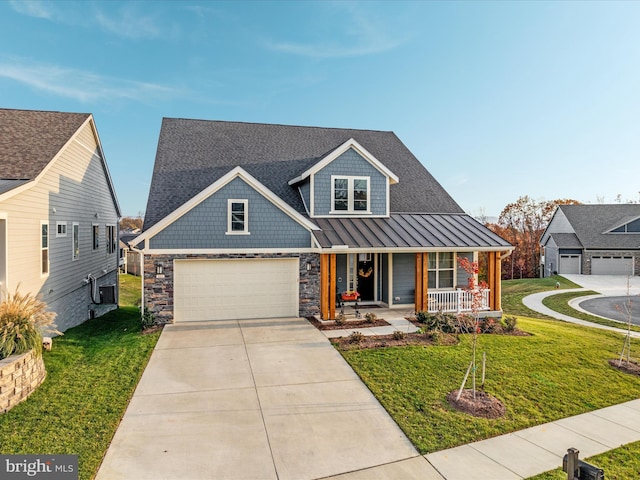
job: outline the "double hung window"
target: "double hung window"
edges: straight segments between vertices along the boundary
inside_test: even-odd
[[[454,284],[454,256],[453,252],[430,252],[428,255],[428,288],[438,289],[441,288],[453,288]]]
[[[369,213],[370,209],[369,200],[370,196],[369,187],[370,186],[369,177],[364,177],[332,176],[332,213]]]
[[[227,234],[249,234],[248,225],[248,200],[244,199],[229,199],[228,204],[227,221],[228,219]]]

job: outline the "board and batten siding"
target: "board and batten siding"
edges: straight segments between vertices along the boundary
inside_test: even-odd
[[[149,239],[149,248],[154,249],[206,249],[217,248],[221,249],[268,248],[310,248],[312,240],[310,231],[292,218],[238,176]],[[228,199],[248,200],[248,234],[227,234],[228,222]]]
[[[118,263],[118,248],[112,253],[107,253],[106,225],[115,225],[117,237],[118,213],[91,123],[87,122],[62,151],[40,179],[28,188],[0,202],[0,213],[6,215],[6,229],[8,249],[7,268],[7,289],[14,292],[18,285],[21,292],[29,292],[40,295],[47,304],[60,306],[65,318],[57,318],[56,322],[61,330],[80,323],[88,318],[89,305],[76,297],[87,298],[88,284],[82,280],[90,274],[96,277],[109,277],[108,282],[113,283]],[[49,226],[49,274],[42,276],[41,271],[41,224],[44,220]],[[73,240],[73,222],[79,223],[80,256],[76,261],[72,260]],[[99,224],[100,247],[93,251],[92,224]],[[66,222],[67,236],[57,237],[57,222]],[[72,309],[66,307],[66,303],[79,305]],[[99,283],[105,283],[106,278]]]
[[[329,216],[332,209],[332,192],[331,179],[332,175],[354,177],[370,177],[369,198],[371,215],[380,216],[387,216],[387,178],[369,162],[351,148],[345,152],[315,174],[313,182],[314,186],[314,203],[312,216]]]

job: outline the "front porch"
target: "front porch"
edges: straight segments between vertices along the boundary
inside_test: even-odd
[[[320,254],[320,317],[325,320],[335,319],[340,310],[340,293],[346,291],[358,291],[360,279],[367,293],[360,303],[360,311],[364,314],[367,310],[367,305],[377,305],[385,308],[418,311],[457,313],[471,313],[474,309],[474,295],[459,285],[467,285],[468,275],[457,266],[457,257],[477,258],[479,252],[457,252],[379,253]],[[500,287],[501,275],[501,254],[495,251],[486,253],[486,265],[487,287],[482,289],[476,301],[475,309],[482,315],[501,315]],[[438,288],[431,288],[435,284]]]

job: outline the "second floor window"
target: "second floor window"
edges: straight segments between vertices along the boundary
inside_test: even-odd
[[[335,213],[369,213],[369,177],[342,177],[334,176],[332,179],[332,211]]]
[[[228,219],[227,234],[248,234],[248,200],[242,199],[243,200],[232,199],[228,199]]]

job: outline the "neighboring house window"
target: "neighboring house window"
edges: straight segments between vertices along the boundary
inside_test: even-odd
[[[640,233],[640,219],[638,219],[631,222],[621,226],[611,231],[613,233]]]
[[[49,234],[48,229],[49,225],[45,222],[41,222],[41,275],[49,275],[49,250],[48,239]]]
[[[79,224],[74,222],[72,225],[72,237],[73,235],[72,244],[72,259],[75,260],[79,258],[80,249],[79,244]]]
[[[57,221],[56,224],[56,237],[66,237],[67,235],[67,223],[63,221]]]
[[[332,190],[333,212],[338,213],[368,213],[370,209],[369,204],[369,200],[370,196],[369,191],[369,177],[344,177],[332,176]]]
[[[106,239],[107,253],[110,254],[115,252],[117,247],[116,231],[116,227],[112,225],[106,225]]]
[[[99,225],[95,224],[93,224],[92,228],[92,232],[93,250],[97,250],[99,247]]]
[[[248,234],[248,200],[244,199],[241,200],[237,199],[228,199],[228,221],[227,234]]]
[[[432,288],[436,289],[441,288],[452,288],[454,285],[454,256],[453,252],[432,252],[428,254],[428,288]]]

